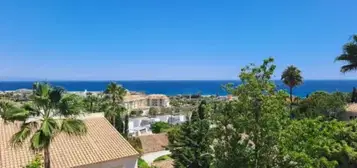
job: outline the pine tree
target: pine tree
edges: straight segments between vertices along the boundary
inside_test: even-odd
[[[200,120],[193,122],[187,122],[182,125],[179,130],[173,133],[169,133],[169,149],[172,153],[171,155],[174,160],[174,168],[209,168],[212,161],[212,150],[210,146],[212,143],[212,136],[210,132],[210,123],[206,120]]]

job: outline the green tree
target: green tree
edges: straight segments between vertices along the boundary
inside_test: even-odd
[[[323,92],[319,91],[317,92],[311,93],[309,97],[305,99],[300,102],[296,112],[294,112],[296,118],[315,118],[319,116],[324,116],[328,118],[333,118],[338,119],[343,112],[345,112],[345,107],[347,103],[343,94],[339,92],[337,92],[330,94],[326,92]]]
[[[149,112],[148,111],[149,115],[154,116],[158,115],[159,111],[158,108],[154,107],[150,107]]]
[[[174,166],[177,168],[189,167],[190,168],[207,168],[211,165],[213,158],[213,151],[210,145],[212,144],[213,138],[212,133],[210,128],[211,122],[205,118],[205,109],[206,102],[202,102],[196,111],[195,109],[191,117],[191,121],[189,121],[180,126],[179,129],[172,129],[168,134],[169,144],[168,148],[172,153],[172,157],[174,160]]]
[[[337,57],[336,57],[335,61],[341,61],[347,63],[341,67],[340,71],[343,73],[344,73],[357,70],[357,35],[353,35],[351,41],[347,43],[343,46],[343,52]]]
[[[357,133],[355,129],[357,125],[356,120],[348,123],[335,120],[327,121],[321,118],[314,119],[293,120],[281,133],[281,141],[279,147],[281,152],[280,159],[282,167],[299,167],[303,168],[307,167],[330,168],[340,167],[342,168],[355,167],[357,162],[356,161],[357,157],[356,146]]]
[[[236,87],[228,86],[228,88],[238,99],[216,107],[217,111],[215,112],[216,116],[214,121],[216,137],[214,145],[215,157],[215,163],[216,167],[253,167],[257,168],[266,167],[277,167],[278,161],[276,157],[279,153],[277,149],[279,140],[281,136],[279,133],[286,124],[289,117],[285,102],[287,95],[283,92],[276,92],[275,86],[271,79],[275,69],[275,65],[272,65],[274,59],[270,58],[263,61],[263,64],[259,66],[250,65],[243,68],[239,76],[243,84]]]
[[[125,122],[124,129],[125,127],[124,132],[124,136],[127,137],[129,136],[129,116],[127,113],[125,116]]]
[[[112,123],[114,127],[118,127],[116,125],[117,118],[120,118],[122,113],[126,110],[125,109],[122,105],[123,100],[125,95],[126,95],[126,91],[123,87],[119,85],[114,82],[110,82],[112,83],[109,83],[104,93],[107,94],[108,97],[111,101],[107,103],[106,107],[104,110],[106,118]]]
[[[164,122],[163,122],[159,121],[161,122],[156,122],[152,124],[151,125],[151,129],[153,133],[161,133],[170,128],[170,125],[168,123]]]
[[[198,115],[201,120],[205,119],[207,115],[207,111],[206,107],[207,109],[206,105],[207,107],[207,102],[206,100],[202,100],[198,107]]]
[[[100,100],[98,96],[94,95],[90,92],[86,94],[86,96],[83,101],[84,102],[84,106],[86,111],[91,113],[98,112],[99,112],[99,108]]]
[[[293,98],[293,88],[297,86],[302,84],[303,83],[303,79],[301,75],[301,72],[297,67],[293,66],[288,66],[283,72],[281,78],[281,79],[285,85],[289,87],[290,101],[290,109],[292,112]]]
[[[174,167],[179,168],[206,168],[210,167],[213,158],[212,153],[212,149],[210,146],[213,140],[210,130],[210,124],[208,120],[202,120],[194,122],[187,122],[180,126],[180,129],[177,130],[175,129],[169,132],[169,145],[168,147],[172,154],[171,156],[174,160]]]
[[[354,86],[353,89],[351,96],[351,101],[349,102],[353,103],[356,103],[357,101],[357,90]]]
[[[75,100],[73,100],[73,96],[63,96],[63,89],[56,87],[52,87],[46,83],[35,83],[33,86],[33,94],[31,97],[32,104],[27,104],[24,109],[12,111],[12,113],[8,116],[7,120],[12,121],[20,121],[22,124],[19,131],[13,135],[11,142],[15,145],[21,145],[25,140],[31,136],[30,141],[30,148],[35,151],[44,151],[44,162],[45,168],[50,168],[50,151],[49,149],[52,141],[61,131],[70,135],[82,135],[87,132],[87,128],[84,122],[75,117],[80,114],[80,107],[78,107]],[[27,120],[34,117],[39,120]],[[54,117],[61,117],[58,119]]]

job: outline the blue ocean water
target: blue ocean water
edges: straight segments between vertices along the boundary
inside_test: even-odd
[[[222,88],[222,85],[229,83],[239,84],[241,82],[237,81],[218,80],[216,81],[117,81],[117,83],[122,85],[126,88],[132,91],[139,91],[144,92],[148,94],[152,94],[154,93],[170,95],[185,94],[194,94],[199,93],[203,95],[213,95],[217,94],[222,95],[227,95]],[[357,80],[306,80],[304,84],[294,89],[294,95],[299,96],[305,96],[310,93],[316,91],[322,91],[333,92],[337,91],[346,92],[352,92],[353,87],[357,86]],[[110,81],[49,81],[52,85],[64,87],[67,91],[82,91],[86,90],[91,91],[103,91],[109,82]],[[4,91],[5,90],[31,89],[33,82],[29,81],[2,81],[0,84],[0,90]],[[279,89],[287,89],[282,83],[281,81],[275,81],[275,82]]]

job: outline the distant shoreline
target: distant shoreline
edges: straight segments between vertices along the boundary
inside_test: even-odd
[[[208,95],[216,95],[223,96],[227,95],[222,86],[229,83],[238,85],[242,82],[238,80],[186,80],[184,81],[180,80],[170,81],[115,81],[119,84],[123,85],[123,87],[131,91],[142,92],[146,94],[164,94],[170,96],[195,94]],[[337,92],[335,91],[346,92],[352,92],[353,87],[357,87],[357,80],[305,80],[304,83],[293,90],[293,94],[303,98],[308,94],[316,91]],[[110,81],[46,81],[53,85],[62,87],[71,92],[82,92],[86,90],[89,92],[103,92]],[[33,81],[0,81],[0,91],[15,91],[19,89],[32,89]],[[278,90],[287,90],[288,88],[279,80],[272,80],[276,85]]]

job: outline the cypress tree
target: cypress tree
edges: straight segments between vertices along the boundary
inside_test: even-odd
[[[355,87],[353,87],[352,95],[351,99],[351,103],[355,103],[356,101],[356,95],[357,91]]]
[[[128,137],[129,131],[129,124],[128,126],[129,122],[129,115],[127,114],[126,113],[125,118],[124,132],[124,136],[127,137]]]
[[[198,111],[199,119],[202,120],[206,118],[206,107],[205,107],[207,104],[206,100],[202,100],[198,108]]]
[[[200,118],[197,110],[193,110],[192,112],[191,119],[192,122],[195,122],[200,120]]]

